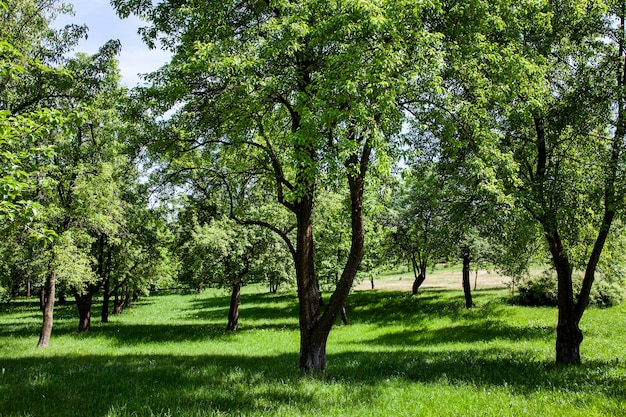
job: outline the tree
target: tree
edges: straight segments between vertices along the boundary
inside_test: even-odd
[[[506,1],[479,5],[474,9],[461,7],[453,1],[448,6],[448,18],[472,24],[472,31],[455,31],[444,24],[440,27],[451,44],[449,90],[456,99],[453,114],[472,132],[484,162],[486,179],[495,185],[500,176],[505,197],[525,210],[541,229],[558,279],[558,311],[556,362],[565,364],[580,363],[580,344],[583,338],[578,324],[588,304],[596,269],[614,217],[623,204],[623,195],[621,191],[624,135],[623,122],[623,26],[611,27],[620,21],[621,6],[613,7],[611,15],[603,2],[544,2],[512,3]],[[585,269],[581,290],[575,295],[572,275],[574,268]],[[448,146],[458,146],[451,140]]]
[[[263,229],[246,227],[229,218],[214,218],[209,223],[201,224],[196,223],[189,241],[183,247],[187,254],[186,258],[188,262],[182,267],[190,274],[201,277],[202,281],[213,286],[231,289],[230,305],[226,330],[231,331],[237,331],[242,286],[251,283],[268,281],[268,277],[278,274],[284,274],[285,258],[288,254],[280,250],[281,243],[276,241],[276,237]]]
[[[346,300],[363,255],[363,189],[370,161],[384,160],[386,142],[400,129],[402,116],[397,100],[405,91],[427,83],[437,58],[432,46],[437,40],[425,34],[420,16],[422,5],[400,1],[368,2],[284,2],[262,1],[250,3],[215,2],[199,5],[193,2],[163,1],[153,4],[135,0],[118,0],[113,2],[122,17],[134,13],[145,16],[152,25],[142,31],[149,45],[160,43],[174,51],[172,62],[150,77],[154,84],[147,92],[157,111],[177,110],[170,123],[177,140],[169,149],[177,151],[205,148],[207,159],[212,149],[222,146],[244,148],[263,163],[264,184],[273,184],[275,199],[296,218],[296,242],[290,246],[296,271],[299,302],[300,338],[300,368],[305,371],[322,371],[326,365],[326,343],[330,330]],[[342,179],[349,192],[351,225],[350,250],[335,290],[322,312],[314,264],[313,225],[314,197],[323,171]]]

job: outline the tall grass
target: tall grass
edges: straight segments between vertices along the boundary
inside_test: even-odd
[[[225,332],[228,296],[212,290],[203,294],[157,294],[140,300],[132,309],[104,324],[94,321],[90,334],[77,334],[75,306],[59,306],[50,348],[36,349],[40,318],[36,300],[20,300],[0,307],[0,416],[299,416],[303,415],[330,416],[611,416],[626,416],[626,367],[623,356],[626,346],[626,306],[588,310],[583,320],[585,339],[582,346],[584,365],[562,368],[554,364],[554,329],[557,311],[549,308],[525,308],[508,305],[502,298],[507,291],[492,290],[475,292],[476,309],[465,311],[462,292],[425,290],[416,298],[404,293],[379,291],[356,292],[350,296],[347,307],[351,324],[334,328],[328,343],[328,370],[320,376],[302,376],[297,369],[299,342],[296,296],[292,293],[271,295],[249,286],[242,298],[239,333],[232,334]]]

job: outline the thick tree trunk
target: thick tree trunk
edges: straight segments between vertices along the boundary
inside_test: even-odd
[[[91,319],[91,311],[94,291],[90,287],[85,294],[80,294],[74,290],[74,296],[79,314],[78,332],[86,332],[90,331]]]
[[[467,310],[475,306],[472,299],[470,277],[470,251],[468,247],[464,247],[462,250],[463,256],[462,281],[466,305]]]
[[[228,322],[226,330],[234,332],[238,330],[238,322],[240,301],[241,289],[241,281],[237,280],[232,286],[230,305],[228,317]]]
[[[45,347],[49,346],[53,325],[53,317],[56,283],[55,271],[52,271],[48,274],[44,288],[42,291],[42,298],[44,306],[43,311],[43,322],[37,347]]]
[[[546,236],[554,265],[556,270],[558,283],[557,297],[558,299],[558,316],[556,350],[556,362],[560,364],[581,364],[580,348],[583,338],[582,332],[579,328],[579,319],[576,315],[576,309],[573,290],[572,277],[572,268],[563,247],[559,234],[553,230],[546,231]]]
[[[320,318],[320,306],[319,286],[315,276],[313,257],[314,253],[312,224],[311,220],[313,203],[311,197],[303,197],[297,208],[296,216],[297,220],[297,239],[295,264],[297,280],[299,304],[300,350],[300,369],[304,371],[321,371],[326,367],[325,345],[325,339],[314,334]]]
[[[301,334],[300,357],[300,369],[306,372],[310,371],[319,372],[324,370],[326,366],[326,344],[331,329],[340,314],[344,306],[361,263],[364,244],[363,199],[364,180],[371,149],[366,141],[363,151],[362,159],[360,161],[357,155],[353,155],[346,163],[349,172],[348,176],[351,204],[351,245],[347,260],[340,278],[323,314],[320,318],[320,308],[318,288],[313,271],[313,239],[310,218],[312,204],[303,212],[306,216],[298,216],[298,248],[305,249],[299,255],[298,259],[307,261],[300,263],[298,277],[305,282],[299,284],[300,307],[301,315],[300,326]]]

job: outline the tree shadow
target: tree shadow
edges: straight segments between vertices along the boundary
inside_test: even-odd
[[[368,403],[376,396],[385,395],[384,384],[391,379],[414,383],[486,387],[507,387],[513,394],[528,395],[547,390],[565,390],[570,395],[592,391],[607,397],[624,400],[626,393],[618,372],[596,372],[595,369],[610,370],[618,364],[591,363],[578,367],[561,368],[555,365],[536,361],[524,354],[514,354],[496,349],[486,351],[470,349],[458,352],[396,352],[388,353],[356,351],[329,355],[330,366],[324,375],[311,379],[300,377],[297,368],[297,354],[247,356],[237,355],[104,355],[39,357],[3,360],[0,381],[0,415],[93,416],[122,415],[200,415],[254,415],[269,414],[273,410],[290,410],[289,414],[311,414],[313,409],[322,414],[331,412],[333,405],[322,395],[317,395],[311,384],[340,386],[342,406],[353,407]]]

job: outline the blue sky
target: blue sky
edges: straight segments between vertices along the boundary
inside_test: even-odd
[[[69,0],[74,6],[75,16],[60,16],[54,24],[60,26],[68,23],[85,24],[89,27],[88,39],[81,41],[75,51],[78,52],[95,53],[101,45],[111,39],[119,39],[122,45],[122,49],[119,57],[122,83],[129,87],[133,87],[141,82],[138,74],[148,73],[158,68],[170,59],[169,53],[158,50],[149,50],[137,33],[138,28],[147,25],[138,18],[133,16],[123,20],[118,17],[108,0]]]

